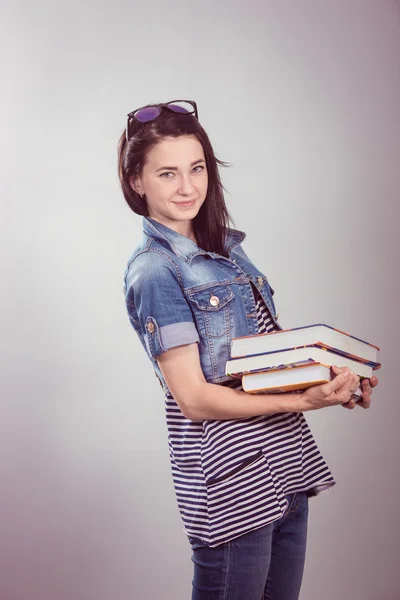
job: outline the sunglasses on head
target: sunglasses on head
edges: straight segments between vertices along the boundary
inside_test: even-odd
[[[163,108],[175,113],[194,115],[198,120],[198,114],[196,102],[189,100],[175,100],[170,102],[144,106],[137,109],[129,113],[127,117],[126,136],[127,142],[130,138],[130,126],[133,120],[143,124],[154,120],[160,116]]]

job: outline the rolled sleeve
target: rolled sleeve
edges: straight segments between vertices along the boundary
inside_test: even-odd
[[[161,327],[160,330],[161,345],[166,350],[181,345],[189,343],[198,342],[199,338],[194,322],[186,321],[184,322],[174,323]]]
[[[135,317],[139,323],[147,351],[150,356],[155,358],[170,349],[179,346],[199,342],[199,337],[194,321],[192,312],[179,281],[179,271],[169,258],[154,252],[148,251],[140,255],[133,261],[128,270],[127,281],[127,306],[135,313]]]

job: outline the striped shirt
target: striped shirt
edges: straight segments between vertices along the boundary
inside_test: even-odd
[[[185,531],[188,535],[199,538],[212,547],[216,546],[280,518],[287,507],[286,495],[298,491],[306,491],[311,496],[334,485],[334,480],[318,448],[302,413],[280,413],[233,420],[207,420],[196,422],[186,419],[171,396],[166,396],[166,410],[171,466],[176,495]],[[254,288],[258,323],[258,333],[272,332],[276,329],[268,309],[258,292]],[[232,380],[225,383],[230,387],[242,390],[240,380]]]

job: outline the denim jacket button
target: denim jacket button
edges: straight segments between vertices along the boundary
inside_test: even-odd
[[[155,327],[153,323],[151,322],[150,321],[147,325],[147,329],[150,334],[154,333],[155,329]]]
[[[210,303],[213,307],[217,307],[219,305],[220,301],[218,297],[213,295],[213,296],[210,297]]]
[[[257,283],[260,285],[258,286],[262,286],[263,282],[263,278],[260,276],[257,277]]]

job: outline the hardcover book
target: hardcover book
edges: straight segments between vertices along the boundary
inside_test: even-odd
[[[247,373],[263,371],[280,367],[285,368],[299,362],[306,364],[307,363],[318,362],[329,366],[348,367],[360,377],[371,377],[374,370],[379,369],[381,364],[371,361],[367,362],[363,360],[355,360],[343,354],[321,348],[317,346],[310,345],[305,347],[293,348],[287,348],[278,352],[271,352],[247,356],[239,358],[234,358],[226,362],[225,372],[227,376],[240,377]]]
[[[316,362],[309,364],[297,365],[283,369],[273,369],[256,373],[242,375],[242,384],[243,390],[249,393],[283,393],[304,390],[316,385],[321,385],[330,381],[336,376],[332,372],[330,366]],[[361,399],[362,396],[361,387],[359,385],[354,395]]]
[[[259,354],[312,345],[344,354],[356,360],[362,360],[368,363],[378,363],[378,357],[379,347],[339,330],[324,324],[312,324],[312,325],[291,329],[282,330],[274,332],[234,338],[231,345],[231,358],[235,358]]]

